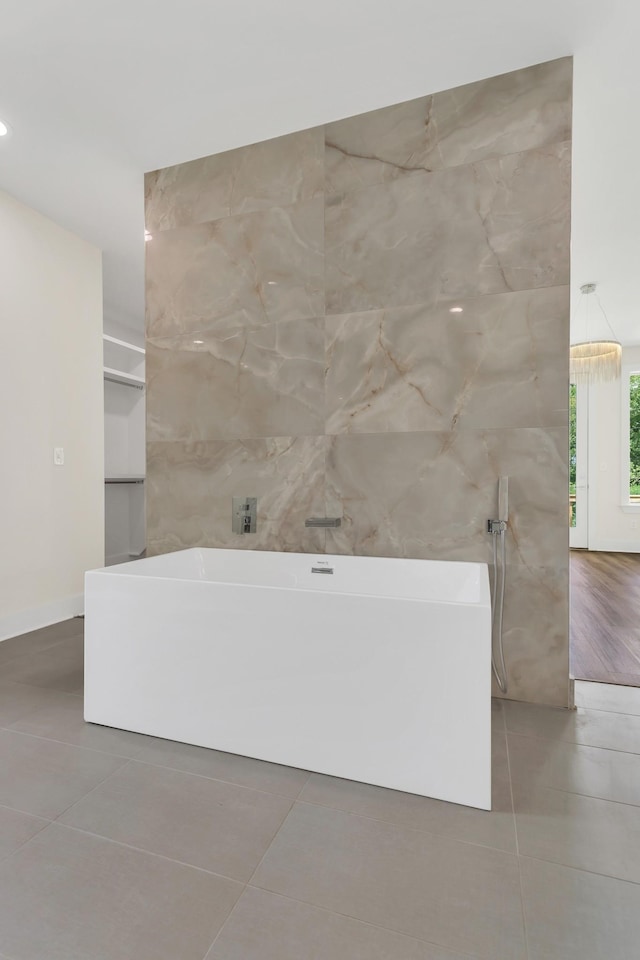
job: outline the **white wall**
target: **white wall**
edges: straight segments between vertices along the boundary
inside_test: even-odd
[[[637,55],[637,38],[640,25],[640,9],[636,3],[608,3],[598,29],[589,31],[574,46],[573,186],[572,191],[572,286],[573,314],[581,283],[597,281],[599,295],[616,335],[625,344],[623,361],[640,359],[640,349],[632,346],[640,344],[640,295],[637,278],[640,261],[640,177],[637,170],[640,159],[640,129],[635,119],[640,96],[640,67]],[[640,516],[622,510],[621,382],[590,386],[589,407],[589,549],[640,551]]]
[[[0,495],[0,639],[82,612],[83,573],[86,569],[104,564],[103,504],[104,500],[102,347],[102,286],[101,251],[0,191]],[[65,466],[53,466],[53,447],[64,447]]]
[[[596,280],[603,305],[618,337],[625,344],[640,344],[640,295],[637,278],[640,261],[640,178],[638,171],[640,160],[640,129],[636,119],[640,95],[640,64],[637,51],[637,40],[640,27],[640,5],[628,1],[622,4],[608,4],[599,30],[589,32],[589,39],[578,42],[574,50],[573,174],[572,201],[572,295],[578,297],[580,284]]]

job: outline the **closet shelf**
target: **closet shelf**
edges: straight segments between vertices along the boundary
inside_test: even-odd
[[[140,484],[145,482],[145,475],[125,474],[117,474],[105,477],[105,484]]]
[[[140,390],[144,389],[145,383],[144,378],[122,371],[107,367],[103,368],[104,379],[113,382],[133,387]]]
[[[107,342],[115,345],[143,355],[145,354],[145,348],[136,345],[103,333],[103,340]]]

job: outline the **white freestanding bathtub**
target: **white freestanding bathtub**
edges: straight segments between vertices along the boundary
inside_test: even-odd
[[[85,720],[486,809],[491,807],[490,661],[492,616],[486,564],[195,548],[86,573]]]

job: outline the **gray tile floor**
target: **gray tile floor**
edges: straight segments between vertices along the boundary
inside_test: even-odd
[[[577,713],[512,703],[494,703],[494,811],[489,813],[88,724],[82,720],[82,620],[73,620],[0,644],[0,960],[471,960],[631,960],[640,952],[640,690],[579,684]]]

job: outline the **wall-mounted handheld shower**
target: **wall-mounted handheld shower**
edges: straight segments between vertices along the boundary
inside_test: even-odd
[[[503,640],[503,622],[506,568],[506,545],[505,541],[508,522],[508,476],[501,476],[498,481],[498,519],[488,521],[488,532],[493,536],[493,564],[494,572],[492,590],[492,670],[499,688],[503,694],[507,692],[507,675],[504,657]],[[498,538],[500,542],[500,552],[498,549]],[[500,563],[498,563],[498,551],[500,554]]]

